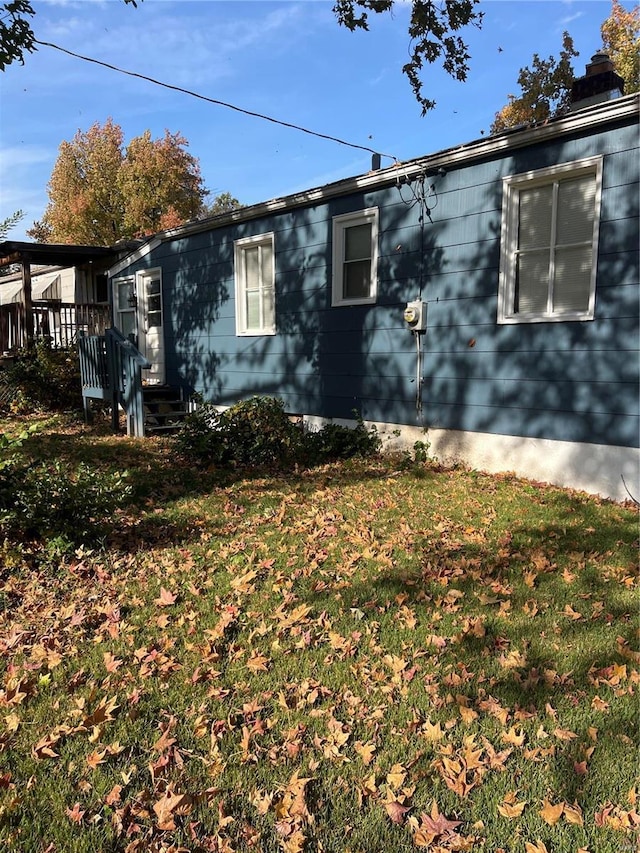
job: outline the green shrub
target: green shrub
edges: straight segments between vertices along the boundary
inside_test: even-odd
[[[37,429],[34,425],[27,430],[12,438],[4,433],[0,433],[0,518],[4,509],[9,510],[13,505],[18,487],[24,474],[28,471],[27,467],[18,463],[17,451],[28,437]]]
[[[319,431],[306,431],[292,421],[285,412],[283,401],[270,397],[258,396],[236,404],[221,413],[207,403],[186,418],[183,426],[175,439],[177,449],[184,456],[199,465],[224,465],[231,464],[287,468],[297,464],[320,464],[327,461],[356,456],[370,456],[380,449],[380,441],[375,429],[368,429],[359,418],[355,429],[330,423]]]
[[[220,414],[219,429],[223,434],[225,445],[229,448],[232,460],[243,465],[261,465],[285,467],[295,461],[298,455],[301,436],[301,430],[285,414],[283,401],[271,397],[261,396],[240,402]]]
[[[23,445],[24,441],[28,439],[30,435],[37,431],[37,426],[31,425],[29,428],[16,436],[11,437],[4,433],[0,433],[0,472],[4,469],[12,465],[16,457],[16,451]]]
[[[206,465],[214,463],[223,464],[227,461],[226,452],[219,427],[220,414],[211,404],[205,403],[185,417],[179,432],[175,434],[174,440],[176,451],[197,465]]]
[[[62,411],[82,408],[81,382],[78,357],[76,348],[55,350],[48,342],[39,342],[35,347],[21,351],[6,372],[8,382],[16,391],[16,401],[13,406],[23,412],[43,410],[50,411]]]
[[[309,461],[316,463],[359,456],[364,457],[372,456],[380,450],[381,442],[375,427],[367,428],[361,418],[357,418],[357,424],[355,428],[331,423],[326,425],[319,431],[306,433],[305,444]]]
[[[283,402],[274,398],[262,396],[242,401],[219,413],[211,404],[205,404],[187,417],[175,440],[178,451],[199,464],[234,464],[254,466],[285,467],[295,461],[298,455],[302,432],[285,414]]]
[[[67,468],[60,461],[32,466],[13,461],[0,468],[0,531],[8,538],[29,537],[44,540],[57,540],[76,544],[95,541],[108,529],[116,510],[128,501],[132,492],[124,474],[106,474],[83,464],[74,469]]]

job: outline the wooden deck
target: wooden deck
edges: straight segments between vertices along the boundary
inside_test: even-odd
[[[33,319],[34,341],[46,340],[55,348],[67,348],[77,343],[80,333],[87,335],[103,335],[107,327],[111,325],[111,310],[108,304],[80,304],[42,303],[33,305],[32,313]],[[24,305],[17,303],[0,305],[0,354],[14,352],[25,347],[27,343]]]

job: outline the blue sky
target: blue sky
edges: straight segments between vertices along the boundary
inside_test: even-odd
[[[351,33],[337,26],[330,0],[143,0],[136,9],[118,0],[32,0],[36,38],[181,87],[408,160],[475,139],[488,130],[495,113],[515,91],[519,68],[530,63],[534,51],[545,57],[559,53],[563,30],[569,30],[581,55],[573,63],[578,75],[600,45],[600,23],[610,14],[610,0],[484,0],[484,27],[466,32],[472,56],[468,82],[455,82],[435,66],[424,71],[425,94],[437,100],[437,108],[423,117],[401,70],[408,57],[408,6],[399,2],[393,15],[372,16],[370,33]],[[126,142],[148,129],[156,139],[166,130],[183,133],[200,164],[206,186],[215,194],[228,191],[248,205],[368,171],[371,155],[179,94],[43,47],[0,75],[0,220],[21,208],[27,216],[9,235],[9,239],[26,240],[25,229],[42,216],[47,202],[46,188],[61,142],[111,116],[123,129]]]

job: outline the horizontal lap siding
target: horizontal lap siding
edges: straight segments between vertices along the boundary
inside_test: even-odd
[[[365,308],[335,309],[331,307],[331,216],[380,202],[377,198],[361,196],[282,214],[221,231],[206,233],[159,247],[145,265],[163,267],[169,380],[187,382],[221,405],[255,394],[272,394],[282,397],[288,410],[338,417],[352,417],[354,409],[369,418],[397,412],[413,391],[405,387],[413,370],[411,336],[402,326],[402,308],[408,296],[382,284],[379,305]],[[270,231],[275,232],[277,335],[261,337],[237,337],[235,333],[235,286],[233,274],[233,240]],[[408,213],[403,204],[381,237],[381,269],[397,235],[398,224]],[[417,262],[411,259],[403,273],[393,257],[386,280],[391,285],[397,273],[410,278]],[[415,236],[412,218],[407,237]],[[381,221],[387,215],[381,204]]]
[[[579,138],[520,152],[502,165],[499,176],[519,173],[599,153],[605,154],[595,320],[583,323],[550,323],[497,326],[496,321],[499,262],[501,179],[486,187],[484,211],[478,203],[480,184],[464,189],[476,176],[492,175],[493,163],[462,171],[452,183],[457,191],[445,237],[442,268],[430,279],[427,289],[429,328],[425,338],[423,411],[428,426],[637,447],[640,428],[638,405],[638,318],[640,310],[638,278],[638,187],[637,128],[622,128],[598,136],[592,145]]]
[[[420,234],[418,207],[405,203],[395,187],[354,195],[161,244],[143,263],[163,268],[169,381],[188,384],[222,405],[262,392],[283,397],[288,411],[351,418],[354,410],[371,420],[565,440],[636,445],[640,428],[638,413],[638,177],[636,127],[616,127],[591,139],[567,138],[461,168],[432,179],[431,217]],[[605,154],[595,321],[582,323],[496,325],[503,177],[596,154]],[[372,206],[380,208],[379,294],[376,306],[331,308],[331,217]],[[277,335],[264,337],[236,337],[233,240],[270,231],[275,233]],[[404,303],[420,296],[427,302],[427,333],[421,337],[423,359],[422,421],[416,415],[416,355],[414,338],[403,325]],[[403,187],[404,200],[411,201],[409,188]]]

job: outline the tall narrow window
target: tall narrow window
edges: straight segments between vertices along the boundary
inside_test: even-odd
[[[333,217],[333,273],[332,302],[334,306],[346,305],[369,304],[376,302],[377,288],[378,225],[378,208],[372,208],[361,211]]]
[[[162,302],[161,279],[159,274],[147,276],[145,279],[145,292],[144,296],[146,304],[147,320],[147,324],[149,328],[162,327]]]
[[[235,241],[236,326],[236,333],[243,336],[275,334],[275,283],[274,238],[273,232]]]
[[[498,315],[498,322],[505,323],[586,320],[593,319],[594,313],[602,158],[598,157],[504,179],[503,190],[502,248]]]
[[[116,319],[116,325],[125,337],[135,337],[137,332],[136,313],[136,301],[135,276],[129,276],[115,279],[114,280],[114,304]]]

